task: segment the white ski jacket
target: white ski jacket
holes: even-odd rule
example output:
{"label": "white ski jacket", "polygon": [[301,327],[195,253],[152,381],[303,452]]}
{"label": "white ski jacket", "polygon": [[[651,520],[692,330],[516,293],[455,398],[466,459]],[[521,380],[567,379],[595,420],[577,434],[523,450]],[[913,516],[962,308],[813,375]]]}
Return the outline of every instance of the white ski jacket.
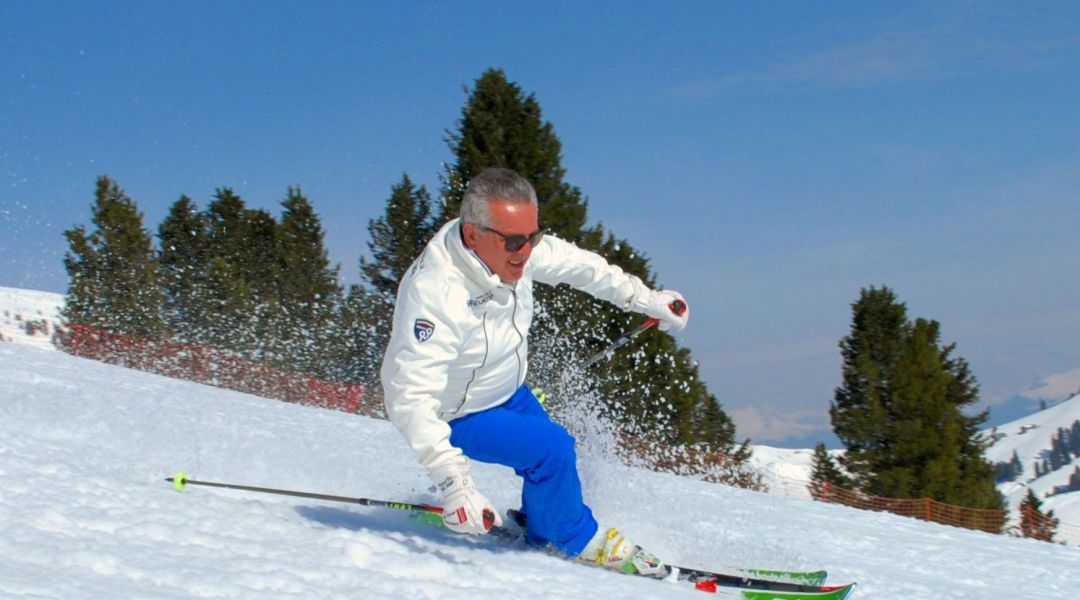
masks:
{"label": "white ski jacket", "polygon": [[527,261],[523,277],[515,284],[503,284],[463,242],[459,218],[442,226],[400,282],[391,335],[381,371],[387,414],[406,439],[422,465],[430,470],[459,458],[462,452],[449,443],[449,421],[505,403],[526,379],[528,334],[532,320],[533,280],[552,285],[565,283],[626,310],[645,312],[651,290],[640,279],[607,262],[603,257],[546,234]]}

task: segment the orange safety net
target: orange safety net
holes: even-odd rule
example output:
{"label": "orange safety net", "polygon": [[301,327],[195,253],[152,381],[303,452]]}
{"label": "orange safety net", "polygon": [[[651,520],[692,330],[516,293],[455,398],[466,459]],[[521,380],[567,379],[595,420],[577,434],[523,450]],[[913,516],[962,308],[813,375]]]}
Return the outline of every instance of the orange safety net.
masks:
{"label": "orange safety net", "polygon": [[57,345],[66,352],[77,356],[168,376],[295,403],[363,414],[376,413],[381,417],[383,409],[381,403],[364,402],[365,386],[353,383],[329,382],[278,369],[214,348],[128,336],[73,323],[62,331],[57,331]]}
{"label": "orange safety net", "polygon": [[881,511],[943,524],[995,533],[1002,533],[1009,513],[1005,510],[972,508],[947,504],[927,498],[911,499],[884,498],[860,493],[825,482],[811,489],[811,495],[816,500],[840,504],[866,510]]}

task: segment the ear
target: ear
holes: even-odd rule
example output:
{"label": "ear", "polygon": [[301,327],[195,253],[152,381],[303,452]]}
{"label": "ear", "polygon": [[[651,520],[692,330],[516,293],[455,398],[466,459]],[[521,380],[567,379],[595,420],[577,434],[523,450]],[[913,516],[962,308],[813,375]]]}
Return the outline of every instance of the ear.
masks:
{"label": "ear", "polygon": [[465,246],[470,249],[475,249],[478,243],[479,231],[476,225],[471,223],[464,223],[462,226],[462,233]]}

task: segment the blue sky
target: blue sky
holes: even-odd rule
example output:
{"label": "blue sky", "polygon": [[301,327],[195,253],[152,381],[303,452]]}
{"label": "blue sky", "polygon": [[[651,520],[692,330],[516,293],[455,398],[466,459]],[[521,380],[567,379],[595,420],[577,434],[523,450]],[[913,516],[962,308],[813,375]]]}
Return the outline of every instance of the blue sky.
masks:
{"label": "blue sky", "polygon": [[830,439],[827,408],[841,374],[837,341],[849,331],[850,305],[864,286],[889,285],[913,316],[937,319],[973,369],[989,406],[1026,396],[1054,400],[1080,388],[1080,11],[1078,3],[628,2],[439,3],[207,2],[0,3],[0,285],[65,291],[63,229],[88,221],[95,177],[108,173],[139,203],[152,230],[181,193],[205,206],[217,187],[231,186],[251,205],[276,210],[289,185],[300,184],[323,218],[329,250],[347,283],[356,282],[369,219],[378,216],[402,172],[435,191],[442,162],[451,158],[443,138],[460,115],[466,88],[488,67],[498,67],[538,100],[563,143],[567,180],[589,196],[589,216],[647,253],[662,284],[687,294],[693,319],[679,340],[693,350],[710,388],[736,420],[740,435],[783,446]]}

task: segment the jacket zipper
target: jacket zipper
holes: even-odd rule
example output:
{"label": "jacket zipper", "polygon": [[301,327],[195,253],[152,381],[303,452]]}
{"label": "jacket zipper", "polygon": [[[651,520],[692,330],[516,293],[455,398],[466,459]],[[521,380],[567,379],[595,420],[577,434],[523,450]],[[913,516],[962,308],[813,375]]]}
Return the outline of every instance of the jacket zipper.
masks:
{"label": "jacket zipper", "polygon": [[482,329],[484,333],[485,345],[485,353],[481,365],[473,369],[471,377],[465,388],[461,401],[452,414],[458,414],[465,403],[466,403],[469,389],[475,380],[477,372],[485,366],[489,355],[490,347],[490,343],[486,327],[487,313],[485,310],[483,317],[482,324]]}
{"label": "jacket zipper", "polygon": [[518,364],[517,376],[516,381],[520,383],[522,378],[523,362],[520,353],[521,345],[525,342],[525,337],[518,328],[516,321],[516,313],[518,305],[518,297],[515,289],[511,290],[514,302],[511,321],[515,331],[519,336],[519,342],[515,350],[515,354]]}

